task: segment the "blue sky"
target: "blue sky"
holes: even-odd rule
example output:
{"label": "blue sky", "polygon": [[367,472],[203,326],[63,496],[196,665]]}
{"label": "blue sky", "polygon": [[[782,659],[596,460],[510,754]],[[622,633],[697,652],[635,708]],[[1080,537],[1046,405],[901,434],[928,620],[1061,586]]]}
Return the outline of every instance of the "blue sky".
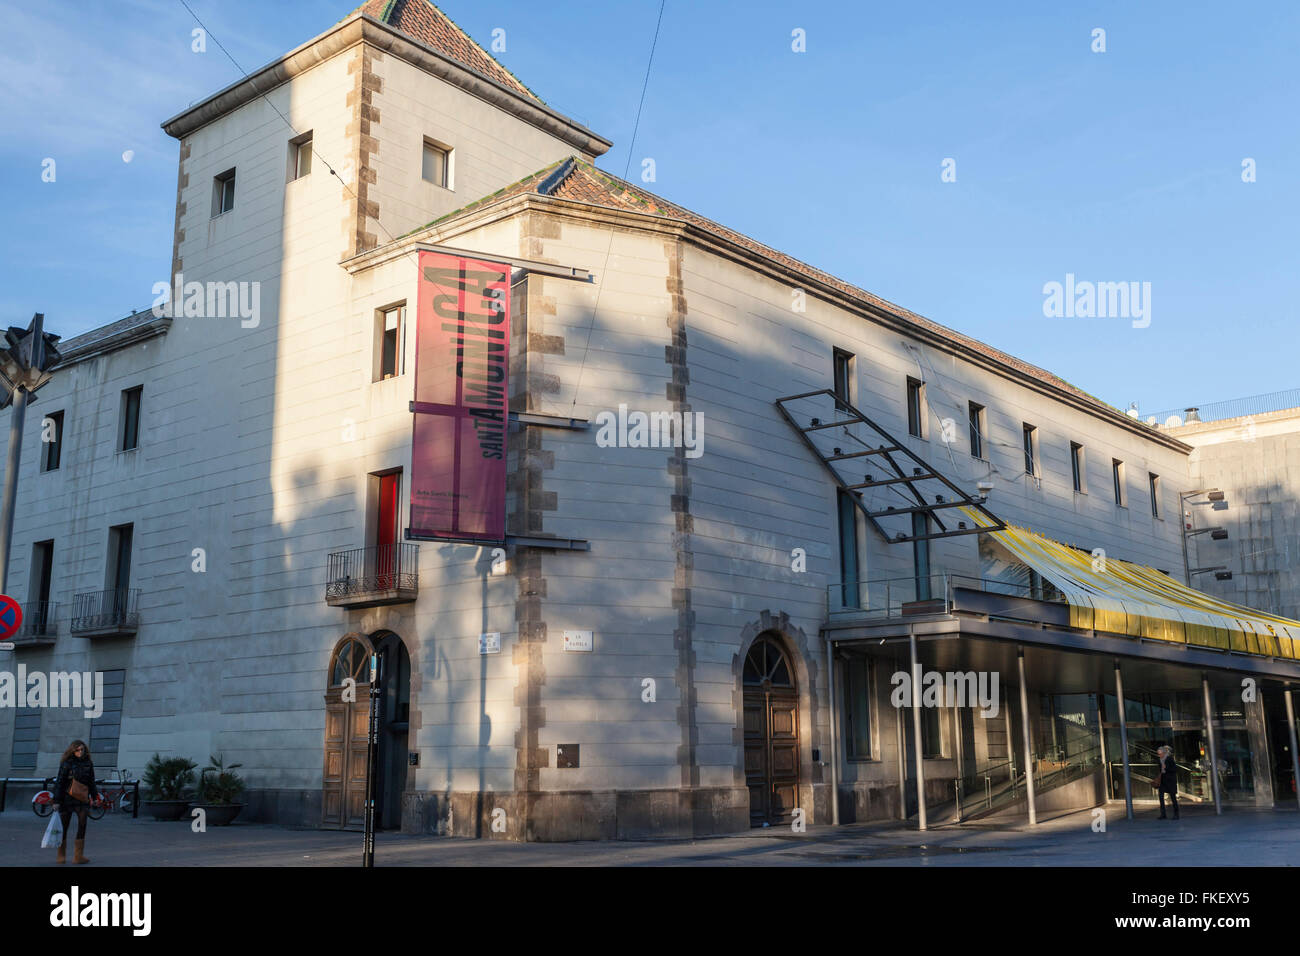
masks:
{"label": "blue sky", "polygon": [[[668,0],[630,173],[652,156],[658,179],[647,188],[924,315],[1044,367],[1114,405],[1154,411],[1300,386],[1297,282],[1300,247],[1299,3],[1238,5],[1193,2],[787,3]],[[0,298],[7,323],[25,325],[34,310],[46,312],[47,328],[68,337],[151,304],[153,283],[167,279],[173,226],[177,146],[159,123],[240,76],[213,42],[202,55],[191,52],[192,17],[178,0],[121,0],[100,4],[0,0],[0,195],[7,210]],[[507,31],[502,61],[547,102],[616,142],[599,166],[623,174],[659,0],[535,4],[516,0],[446,0],[447,14],[486,47],[496,27]],[[347,0],[188,0],[193,10],[249,72],[321,32],[354,8]],[[1088,281],[1151,283],[1150,326],[1136,329],[1128,318],[1045,318],[1043,285],[1069,275]],[[1106,30],[1106,53],[1092,52],[1094,28]],[[956,182],[941,182],[942,162],[955,159]],[[806,31],[806,53],[790,49],[794,29]],[[1245,158],[1256,163],[1257,182],[1241,181]],[[55,159],[55,182],[42,182],[44,160]]]}

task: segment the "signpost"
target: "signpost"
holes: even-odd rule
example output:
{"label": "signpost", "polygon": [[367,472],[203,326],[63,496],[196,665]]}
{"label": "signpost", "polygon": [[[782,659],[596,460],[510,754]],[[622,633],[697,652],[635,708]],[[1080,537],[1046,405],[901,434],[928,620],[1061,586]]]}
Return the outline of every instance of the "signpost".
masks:
{"label": "signpost", "polygon": [[0,592],[7,590],[8,569],[14,519],[17,479],[28,396],[47,383],[51,376],[49,371],[61,358],[56,345],[60,336],[43,333],[43,314],[36,312],[27,330],[12,326],[4,333],[5,347],[0,350],[0,385],[5,386],[0,398],[0,408],[13,404],[2,499],[0,506]]}
{"label": "signpost", "polygon": [[363,867],[371,869],[374,865],[374,798],[373,785],[374,759],[377,747],[379,682],[379,663],[377,653],[372,652],[370,660],[370,680],[368,726],[364,822]]}

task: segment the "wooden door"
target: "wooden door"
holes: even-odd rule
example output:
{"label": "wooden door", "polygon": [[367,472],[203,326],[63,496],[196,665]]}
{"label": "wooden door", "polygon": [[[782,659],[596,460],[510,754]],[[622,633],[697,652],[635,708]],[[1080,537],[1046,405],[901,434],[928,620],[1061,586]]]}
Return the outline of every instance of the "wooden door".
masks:
{"label": "wooden door", "polygon": [[369,646],[356,638],[348,638],[337,648],[330,670],[330,686],[325,695],[326,711],[322,806],[322,827],[342,829],[363,828],[364,812],[369,710]]}
{"label": "wooden door", "polygon": [[798,803],[799,770],[798,696],[784,652],[772,640],[760,639],[749,652],[745,665],[743,703],[744,759],[747,786],[749,790],[751,826],[788,823]]}
{"label": "wooden door", "polygon": [[379,590],[389,590],[396,587],[396,573],[400,570],[397,566],[397,549],[399,474],[392,473],[380,476],[376,530],[376,577]]}

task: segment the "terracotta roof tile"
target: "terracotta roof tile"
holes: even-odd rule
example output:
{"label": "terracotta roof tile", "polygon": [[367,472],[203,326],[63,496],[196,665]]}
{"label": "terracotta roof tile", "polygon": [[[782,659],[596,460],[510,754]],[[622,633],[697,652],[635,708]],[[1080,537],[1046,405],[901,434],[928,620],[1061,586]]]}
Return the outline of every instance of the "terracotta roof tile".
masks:
{"label": "terracotta roof tile", "polygon": [[543,101],[465,33],[442,11],[427,0],[368,0],[353,12],[369,15],[442,54],[484,75],[509,89],[537,102]]}

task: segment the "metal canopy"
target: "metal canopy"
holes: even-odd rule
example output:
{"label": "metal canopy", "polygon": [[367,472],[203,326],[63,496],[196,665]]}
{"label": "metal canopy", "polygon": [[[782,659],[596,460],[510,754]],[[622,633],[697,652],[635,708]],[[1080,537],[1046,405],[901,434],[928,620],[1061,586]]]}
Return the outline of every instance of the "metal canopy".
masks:
{"label": "metal canopy", "polygon": [[[1007,526],[982,504],[983,498],[973,497],[829,388],[776,399],[775,403],[781,415],[828,472],[837,487],[848,493],[871,527],[888,543],[903,543],[1003,530]],[[962,506],[976,509],[992,523],[982,526],[950,517],[957,527],[946,525],[940,512]],[[925,514],[940,530],[919,535],[912,531],[911,515]],[[811,417],[806,410],[815,399],[829,399],[827,418]],[[863,472],[846,480],[839,470],[848,468],[843,462],[856,462]],[[904,530],[885,526],[895,517],[907,519]],[[786,405],[803,402],[801,417]],[[879,499],[888,493],[894,494],[893,504]],[[870,503],[863,491],[873,492]],[[829,438],[838,443],[825,448]]]}

